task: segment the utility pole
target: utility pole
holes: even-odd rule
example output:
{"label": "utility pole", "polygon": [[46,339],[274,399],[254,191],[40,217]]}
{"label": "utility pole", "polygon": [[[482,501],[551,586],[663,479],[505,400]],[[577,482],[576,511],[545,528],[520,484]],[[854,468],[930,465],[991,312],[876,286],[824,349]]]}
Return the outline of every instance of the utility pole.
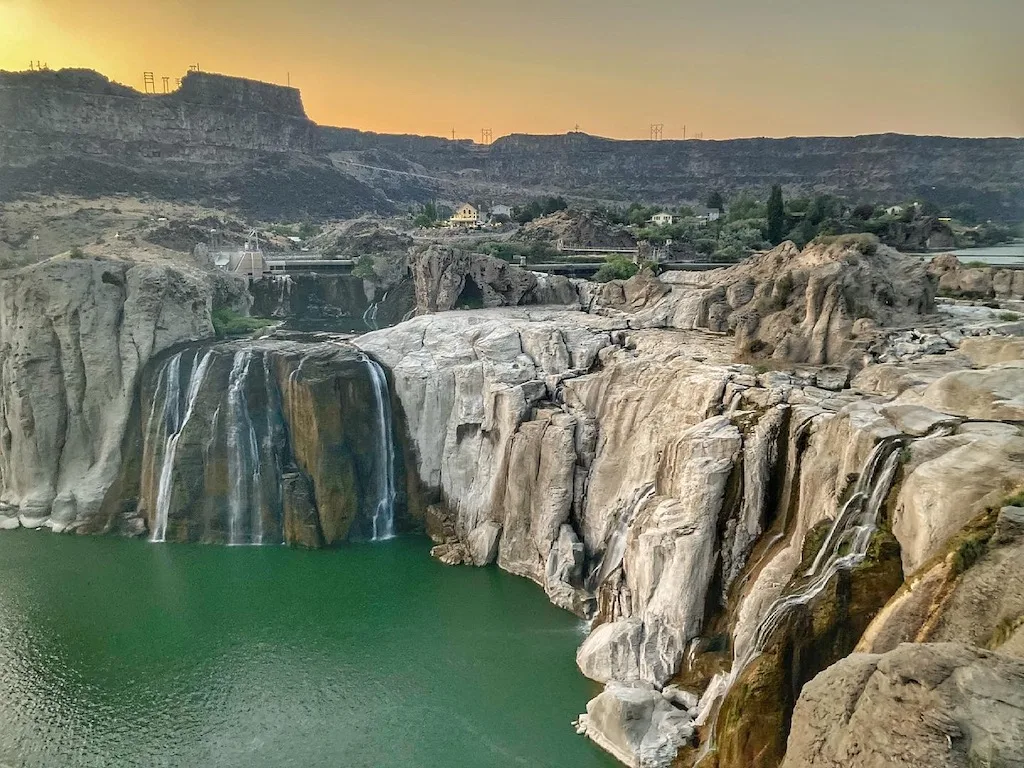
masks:
{"label": "utility pole", "polygon": [[169,87],[169,82],[170,78],[167,76],[162,76],[163,93],[165,94],[169,93],[170,88]]}
{"label": "utility pole", "polygon": [[287,72],[287,84],[290,88],[290,72],[291,71]]}
{"label": "utility pole", "polygon": [[453,126],[451,133],[451,137],[452,141],[455,141],[456,137],[456,132],[454,127]]}
{"label": "utility pole", "polygon": [[481,144],[488,144],[492,143],[492,129],[486,128],[481,130]]}
{"label": "utility pole", "polygon": [[155,94],[156,92],[154,73],[150,71],[146,71],[143,73],[144,77],[144,93],[151,94]]}
{"label": "utility pole", "polygon": [[686,136],[687,128],[685,124],[684,123],[683,130],[683,140],[686,140]]}

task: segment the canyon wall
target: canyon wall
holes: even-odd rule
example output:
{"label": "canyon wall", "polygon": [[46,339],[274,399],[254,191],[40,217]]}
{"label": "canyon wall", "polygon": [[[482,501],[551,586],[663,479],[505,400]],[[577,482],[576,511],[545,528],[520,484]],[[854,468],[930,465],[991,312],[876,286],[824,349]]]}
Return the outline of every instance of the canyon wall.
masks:
{"label": "canyon wall", "polygon": [[113,82],[90,70],[44,71],[0,74],[0,201],[26,192],[151,195],[165,199],[228,205],[266,216],[354,215],[369,210],[390,211],[390,205],[373,190],[335,169],[319,151],[318,128],[306,116],[297,89],[207,73],[189,72],[178,89],[168,94],[147,95]]}
{"label": "canyon wall", "polygon": [[[580,718],[579,729],[629,765],[690,764],[699,757],[719,766],[776,765],[782,760],[799,692],[817,673],[851,653],[924,567],[940,558],[963,558],[957,539],[978,516],[991,515],[1024,481],[1024,437],[1020,430],[1024,370],[1020,345],[989,326],[928,314],[933,290],[919,265],[884,252],[872,263],[856,250],[792,252],[786,246],[752,265],[707,277],[701,285],[657,285],[644,276],[602,289],[620,298],[589,313],[527,308],[445,313],[420,318],[355,340],[393,371],[397,397],[406,409],[421,481],[437,493],[426,519],[443,562],[498,566],[537,582],[553,602],[593,621],[577,659],[582,672],[607,686]],[[1002,547],[990,535],[965,546],[972,560],[942,585],[942,595],[994,557],[1004,579],[984,579],[1004,607],[977,634],[1010,653],[1014,634],[995,630],[1020,616]],[[789,275],[793,297],[761,308],[747,337],[729,320],[758,296],[771,297],[778,280]],[[699,306],[721,307],[719,336],[670,320]],[[892,324],[915,320],[923,329],[912,339],[871,325],[861,343],[846,346],[856,320]],[[786,350],[755,366],[735,362],[753,338]],[[889,622],[884,637],[934,638],[914,628],[914,609]],[[928,626],[961,615],[950,601],[928,602]],[[816,365],[794,367],[785,356]],[[967,640],[962,629],[943,637]]]}
{"label": "canyon wall", "polygon": [[0,373],[3,383],[0,405],[0,441],[1,525],[50,526],[56,530],[75,529],[95,519],[124,459],[122,443],[144,366],[157,354],[178,343],[213,336],[211,313],[216,289],[212,277],[168,267],[123,262],[56,259],[4,275],[0,283]]}

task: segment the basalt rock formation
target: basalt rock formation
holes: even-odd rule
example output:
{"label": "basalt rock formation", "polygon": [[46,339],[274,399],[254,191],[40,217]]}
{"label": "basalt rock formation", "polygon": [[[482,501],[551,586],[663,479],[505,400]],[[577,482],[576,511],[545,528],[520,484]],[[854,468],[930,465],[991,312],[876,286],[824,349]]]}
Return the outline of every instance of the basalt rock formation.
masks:
{"label": "basalt rock formation", "polygon": [[1024,270],[1001,269],[996,267],[967,267],[951,254],[943,254],[932,260],[928,266],[929,274],[937,278],[939,295],[956,298],[979,299],[999,299],[1024,300]]}
{"label": "basalt rock formation", "polygon": [[420,249],[413,254],[411,264],[415,289],[417,312],[423,313],[472,308],[511,306],[527,304],[574,304],[578,302],[577,290],[568,278],[534,273],[494,257],[436,245]]}
{"label": "basalt rock formation", "polygon": [[354,214],[369,211],[390,212],[391,204],[374,189],[335,169],[319,149],[318,127],[307,118],[297,89],[201,72],[189,72],[176,92],[149,96],[117,84],[90,70],[43,71],[0,74],[0,201],[28,192],[93,195],[130,193],[191,202],[207,199],[267,217]]}
{"label": "basalt rock formation", "polygon": [[394,436],[396,428],[386,376],[378,364],[350,346],[332,342],[308,343],[260,340],[181,349],[151,366],[141,388],[141,467],[128,466],[130,478],[120,486],[121,526],[131,525],[130,513],[135,512],[134,529],[147,530],[155,541],[199,541],[233,544],[292,543],[315,548],[353,538],[380,539],[392,537],[404,522],[395,518],[407,509],[402,455]]}
{"label": "basalt rock formation", "polygon": [[4,275],[0,283],[0,368],[3,384],[0,394],[0,479],[3,487],[0,527],[49,525],[56,530],[75,529],[95,519],[123,460],[122,441],[144,367],[157,353],[181,342],[212,336],[211,312],[215,291],[213,280],[202,274],[191,274],[172,268],[120,262],[56,259]]}
{"label": "basalt rock formation", "polygon": [[771,359],[782,362],[859,366],[863,354],[879,337],[877,328],[909,325],[934,310],[934,290],[922,264],[872,242],[858,243],[839,241],[829,245],[813,245],[801,251],[791,242],[735,266],[704,272],[671,272],[657,278],[645,272],[627,281],[614,281],[596,289],[589,299],[590,310],[625,319],[630,328],[702,329],[734,336],[740,360]]}
{"label": "basalt rock formation", "polygon": [[[979,319],[956,304],[934,304],[932,284],[918,261],[839,243],[798,252],[789,244],[748,263],[687,280],[658,280],[649,275],[605,286],[570,285],[591,310],[514,306],[425,314],[349,341],[326,337],[183,344],[209,334],[210,278],[160,268],[81,261],[52,262],[5,277],[0,295],[3,524],[146,533],[153,539],[322,546],[354,537],[382,538],[422,521],[444,563],[496,564],[539,585],[552,602],[592,622],[576,658],[582,673],[604,685],[576,727],[630,766],[752,766],[845,764],[871,729],[894,728],[894,707],[907,698],[920,718],[885,746],[857,752],[870,766],[948,737],[950,766],[986,752],[1011,765],[1024,759],[1012,729],[1019,719],[1016,656],[1021,654],[1024,455],[1024,352],[1014,324]],[[458,305],[471,276],[491,305],[521,302],[537,290],[534,276],[436,250],[423,253],[417,279],[427,310]],[[972,643],[970,650],[923,646],[905,652],[901,643]]]}
{"label": "basalt rock formation", "polygon": [[[779,765],[802,687],[820,671],[848,655],[910,586],[912,573],[953,549],[968,574],[998,555],[998,564],[964,598],[930,602],[929,626],[955,621],[978,589],[1006,605],[1006,622],[1014,621],[1012,561],[974,542],[960,547],[956,536],[1024,483],[1024,444],[1017,407],[1024,383],[1014,341],[951,315],[932,315],[932,288],[919,264],[882,250],[871,264],[866,253],[825,247],[798,254],[788,245],[742,269],[723,270],[698,286],[656,285],[648,278],[617,286],[638,296],[635,307],[595,303],[597,314],[524,308],[426,315],[355,341],[393,371],[397,397],[405,409],[422,484],[435,490],[436,555],[449,563],[496,564],[539,583],[553,602],[592,620],[593,629],[577,655],[580,669],[608,689],[591,703],[577,727],[628,764],[668,766],[674,759],[722,766]],[[673,312],[699,316],[699,305],[723,307],[722,328],[756,296],[769,297],[784,274],[799,288],[754,326],[759,335],[778,313],[789,331],[773,338],[775,371],[734,362],[745,337],[674,328]],[[914,321],[923,325],[918,341],[879,326]],[[887,638],[918,632],[904,617],[884,633]],[[872,327],[856,345],[846,346],[853,321]],[[851,367],[793,365],[785,355],[799,361],[844,362]],[[749,293],[730,308],[729,297],[751,282]]]}
{"label": "basalt rock formation", "polygon": [[525,225],[513,236],[512,240],[526,242],[541,242],[553,245],[560,241],[569,247],[594,248],[636,248],[636,241],[625,228],[613,225],[598,214],[586,211],[564,210],[534,220]]}
{"label": "basalt rock formation", "polygon": [[960,644],[905,644],[883,655],[854,654],[816,677],[808,684],[794,714],[794,726],[783,768],[862,768],[904,765],[925,768],[967,768],[980,765],[1007,766],[1019,764],[1024,751],[1024,661]]}

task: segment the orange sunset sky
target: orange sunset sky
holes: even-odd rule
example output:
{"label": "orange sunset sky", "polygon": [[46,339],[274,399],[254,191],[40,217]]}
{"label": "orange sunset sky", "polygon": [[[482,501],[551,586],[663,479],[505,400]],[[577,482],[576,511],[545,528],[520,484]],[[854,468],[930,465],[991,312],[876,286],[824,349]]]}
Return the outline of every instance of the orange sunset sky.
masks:
{"label": "orange sunset sky", "polygon": [[588,133],[624,138],[648,138],[650,123],[663,123],[665,139],[703,131],[705,138],[802,135],[844,135],[890,131],[971,136],[1024,136],[1024,0],[729,0],[694,2],[690,0],[539,0],[458,2],[314,0],[0,0],[0,69],[21,70],[37,59],[53,67],[89,67],[141,90],[143,70],[176,78],[196,61],[206,70],[282,83],[300,86],[308,113],[316,122],[378,131],[447,135],[479,139],[481,127],[491,127],[495,137],[513,132],[560,133],[578,126]]}

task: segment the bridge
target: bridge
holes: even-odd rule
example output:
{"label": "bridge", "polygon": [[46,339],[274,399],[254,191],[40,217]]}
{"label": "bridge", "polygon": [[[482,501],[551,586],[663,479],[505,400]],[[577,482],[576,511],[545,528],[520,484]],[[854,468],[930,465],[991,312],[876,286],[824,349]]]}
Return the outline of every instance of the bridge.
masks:
{"label": "bridge", "polygon": [[[261,279],[267,275],[290,275],[308,273],[331,274],[351,274],[357,262],[350,258],[329,257],[317,252],[266,252],[259,249],[233,252],[218,252],[214,257],[214,263],[226,271],[243,276],[252,281]],[[514,263],[522,268],[537,272],[581,278],[591,278],[606,262],[576,259],[559,262],[528,263],[524,257]],[[720,263],[694,262],[667,262],[659,265],[664,270],[706,271],[728,265]],[[612,253],[637,253],[626,249],[614,251],[603,249],[595,252],[601,255]],[[585,253],[587,249],[577,249],[577,253]]]}

